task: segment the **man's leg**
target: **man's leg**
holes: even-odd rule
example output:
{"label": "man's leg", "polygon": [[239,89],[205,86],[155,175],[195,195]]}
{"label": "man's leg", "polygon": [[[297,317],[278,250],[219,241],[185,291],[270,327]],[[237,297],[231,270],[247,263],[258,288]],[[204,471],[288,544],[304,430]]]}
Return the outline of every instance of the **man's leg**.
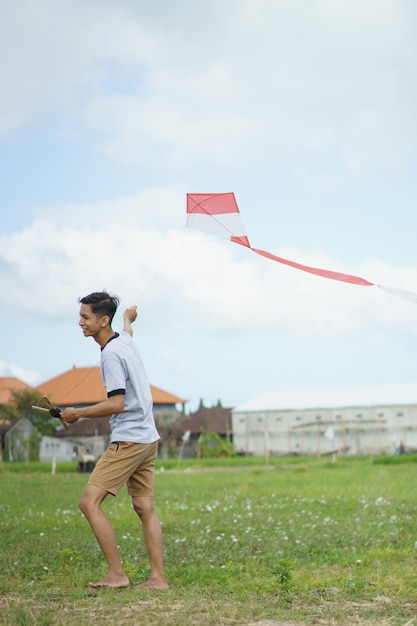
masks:
{"label": "man's leg", "polygon": [[116,538],[112,527],[108,519],[102,510],[100,505],[109,493],[101,488],[88,483],[79,503],[80,508],[87,519],[91,527],[99,545],[108,563],[108,572],[106,576],[103,580],[96,583],[89,583],[89,586],[96,588],[106,587],[109,588],[120,588],[129,586],[129,581],[123,570],[118,552]]}
{"label": "man's leg", "polygon": [[135,587],[135,589],[144,589],[148,588],[167,589],[168,585],[165,578],[163,562],[163,542],[161,525],[154,504],[152,496],[132,496],[132,503],[135,511],[141,519],[146,547],[149,558],[151,570],[149,580]]}

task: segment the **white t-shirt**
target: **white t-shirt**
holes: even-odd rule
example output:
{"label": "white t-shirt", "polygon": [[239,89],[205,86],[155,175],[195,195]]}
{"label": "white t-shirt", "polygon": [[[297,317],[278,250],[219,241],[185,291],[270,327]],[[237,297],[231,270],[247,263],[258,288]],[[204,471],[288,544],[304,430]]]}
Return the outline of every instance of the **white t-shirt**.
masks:
{"label": "white t-shirt", "polygon": [[153,416],[153,402],[150,387],[142,360],[138,349],[129,333],[123,331],[113,338],[101,349],[101,375],[108,396],[112,396],[119,392],[124,394],[124,409],[122,413],[111,415],[110,424],[112,432],[111,442],[124,441],[142,443],[152,443],[160,439]]}

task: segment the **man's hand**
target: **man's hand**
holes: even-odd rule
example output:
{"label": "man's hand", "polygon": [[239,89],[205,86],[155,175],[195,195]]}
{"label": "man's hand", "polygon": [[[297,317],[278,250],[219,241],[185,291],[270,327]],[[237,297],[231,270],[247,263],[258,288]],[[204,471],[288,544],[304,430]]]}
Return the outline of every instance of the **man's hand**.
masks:
{"label": "man's hand", "polygon": [[131,336],[133,335],[133,331],[131,327],[131,323],[135,321],[137,317],[137,306],[132,306],[125,310],[123,316],[124,324],[123,331],[128,332]]}
{"label": "man's hand", "polygon": [[73,407],[69,407],[64,410],[63,410],[61,414],[61,418],[67,423],[71,423],[70,424],[74,423],[78,421],[80,417],[79,412],[80,411]]}
{"label": "man's hand", "polygon": [[124,315],[124,320],[126,320],[131,323],[135,321],[137,317],[137,307],[136,305],[130,307],[125,310]]}

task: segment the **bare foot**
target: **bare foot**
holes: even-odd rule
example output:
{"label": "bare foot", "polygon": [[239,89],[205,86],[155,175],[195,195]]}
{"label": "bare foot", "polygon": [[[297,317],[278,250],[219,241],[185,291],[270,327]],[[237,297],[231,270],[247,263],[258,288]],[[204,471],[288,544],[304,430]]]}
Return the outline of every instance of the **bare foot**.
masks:
{"label": "bare foot", "polygon": [[134,590],[140,590],[153,589],[166,590],[169,588],[167,583],[165,580],[155,579],[149,579],[149,580],[142,583],[134,587]]}
{"label": "bare foot", "polygon": [[108,574],[103,580],[95,583],[90,581],[89,586],[96,589],[107,588],[126,588],[129,586],[129,582],[128,578],[124,575]]}

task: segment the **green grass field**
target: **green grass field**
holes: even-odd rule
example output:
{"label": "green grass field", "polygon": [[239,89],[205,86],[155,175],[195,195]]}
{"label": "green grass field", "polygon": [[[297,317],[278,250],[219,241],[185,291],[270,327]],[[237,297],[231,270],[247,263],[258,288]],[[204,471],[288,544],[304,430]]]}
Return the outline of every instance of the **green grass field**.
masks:
{"label": "green grass field", "polygon": [[[155,499],[163,527],[166,570],[170,591],[94,590],[87,587],[88,581],[102,577],[106,565],[77,503],[88,476],[77,474],[72,465],[58,467],[55,476],[47,465],[4,464],[0,473],[0,625],[71,625],[101,623],[134,625],[242,625],[267,623],[350,625],[354,624],[417,625],[417,550],[413,549],[417,538],[416,457],[372,459],[287,459],[252,460],[234,459],[209,468],[202,462],[165,463],[163,472],[157,472]],[[115,527],[126,572],[134,586],[148,577],[148,565],[139,522],[124,491],[118,498],[108,498],[104,506]]]}

